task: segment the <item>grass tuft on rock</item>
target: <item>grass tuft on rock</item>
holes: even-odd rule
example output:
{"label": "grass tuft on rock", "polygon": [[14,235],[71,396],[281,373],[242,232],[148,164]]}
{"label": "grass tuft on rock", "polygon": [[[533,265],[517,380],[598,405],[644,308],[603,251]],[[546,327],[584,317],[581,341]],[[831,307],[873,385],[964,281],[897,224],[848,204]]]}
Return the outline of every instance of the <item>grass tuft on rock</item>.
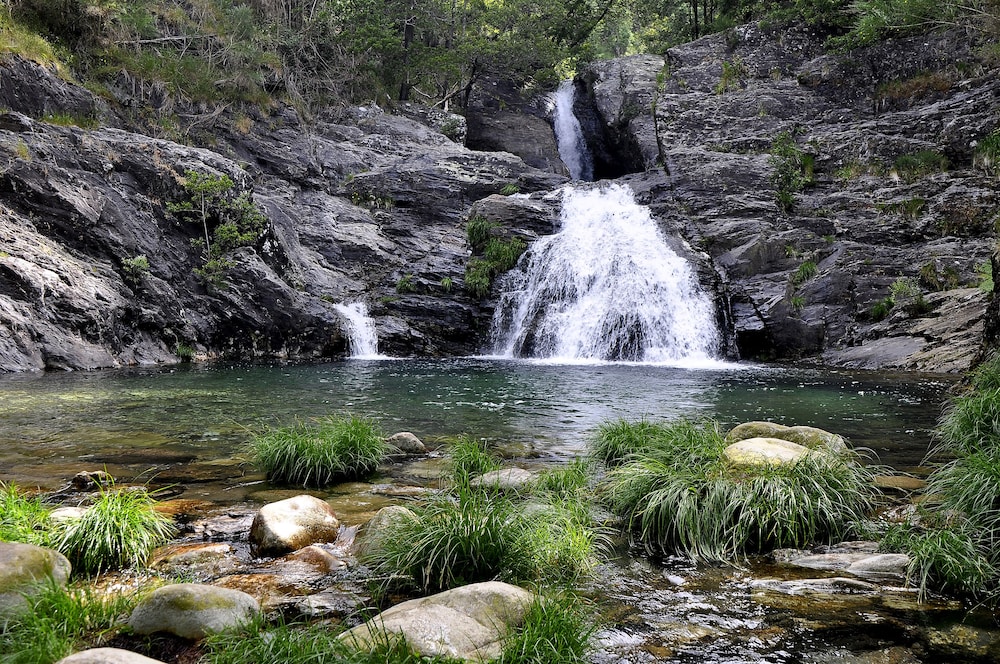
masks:
{"label": "grass tuft on rock", "polygon": [[662,424],[639,423],[635,434],[637,447],[645,449],[609,471],[602,492],[610,508],[624,519],[634,538],[653,554],[682,554],[699,560],[724,561],[777,547],[804,547],[818,542],[838,539],[873,506],[877,494],[871,483],[876,471],[863,465],[857,454],[817,451],[790,465],[735,466],[726,462],[722,456],[726,445],[717,425],[711,422],[680,421]]}
{"label": "grass tuft on rock", "polygon": [[58,526],[61,532],[55,547],[71,561],[74,574],[97,575],[108,570],[144,567],[153,549],[167,542],[177,531],[170,518],[155,511],[155,499],[143,488],[120,488],[112,486],[100,490],[99,496],[80,518],[66,521]]}
{"label": "grass tuft on rock", "polygon": [[453,481],[458,485],[467,485],[470,479],[478,475],[500,469],[502,464],[498,455],[491,449],[488,441],[483,438],[477,438],[467,434],[463,434],[447,443],[446,448],[449,459],[449,465]]}
{"label": "grass tuft on rock", "polygon": [[265,473],[270,481],[304,487],[322,487],[338,481],[366,476],[374,471],[394,449],[386,442],[376,422],[370,419],[355,415],[323,417],[309,423],[299,423],[292,426],[272,429],[254,436],[249,447],[254,464]]}

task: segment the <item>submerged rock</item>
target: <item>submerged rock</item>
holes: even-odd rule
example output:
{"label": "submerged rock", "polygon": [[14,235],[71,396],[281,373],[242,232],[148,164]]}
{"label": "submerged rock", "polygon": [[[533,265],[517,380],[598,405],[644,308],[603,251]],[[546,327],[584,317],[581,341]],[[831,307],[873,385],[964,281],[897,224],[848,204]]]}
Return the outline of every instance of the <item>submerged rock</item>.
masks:
{"label": "submerged rock", "polygon": [[35,593],[44,589],[46,583],[51,582],[63,587],[67,583],[71,570],[71,565],[68,559],[60,553],[51,549],[22,543],[0,542],[0,624],[11,618],[22,614],[30,608],[29,600]]}
{"label": "submerged rock", "polygon": [[263,506],[254,518],[249,536],[256,555],[267,556],[279,555],[290,552],[317,542],[329,542],[337,539],[340,527],[339,521],[328,503],[311,495],[302,495]]}
{"label": "submerged rock", "polygon": [[158,632],[167,632],[187,639],[202,639],[208,634],[238,627],[252,620],[261,610],[258,601],[248,594],[240,591],[203,584],[171,584],[155,590],[135,607],[127,623],[136,634],[152,634]]}
{"label": "submerged rock", "polygon": [[467,585],[428,597],[407,601],[388,609],[366,623],[344,633],[340,638],[359,648],[368,648],[384,640],[386,634],[400,634],[411,648],[422,656],[455,658],[471,662],[483,662],[497,657],[501,651],[501,641],[508,630],[519,626],[535,597],[532,593],[516,586],[494,581]]}

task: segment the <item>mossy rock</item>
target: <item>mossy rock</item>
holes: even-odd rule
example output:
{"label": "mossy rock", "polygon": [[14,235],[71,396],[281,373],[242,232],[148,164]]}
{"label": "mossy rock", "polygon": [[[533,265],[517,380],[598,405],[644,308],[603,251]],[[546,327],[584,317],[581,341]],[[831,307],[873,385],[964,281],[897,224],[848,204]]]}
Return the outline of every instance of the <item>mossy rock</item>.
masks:
{"label": "mossy rock", "polygon": [[842,452],[848,448],[843,437],[815,427],[807,426],[790,426],[764,421],[755,421],[736,425],[726,436],[725,440],[728,444],[752,438],[771,438],[784,440],[804,446],[810,449],[825,449],[835,452]]}
{"label": "mossy rock", "polygon": [[209,634],[238,627],[252,620],[260,611],[260,605],[255,598],[241,591],[201,584],[171,584],[155,590],[135,607],[128,623],[136,634],[170,633],[187,639],[200,639]]}
{"label": "mossy rock", "polygon": [[723,456],[730,464],[737,466],[777,466],[794,464],[812,452],[809,448],[783,439],[762,437],[756,437],[735,442],[724,449]]}
{"label": "mossy rock", "polygon": [[20,615],[29,609],[28,599],[33,588],[49,582],[53,582],[64,587],[71,573],[71,565],[68,559],[60,553],[51,549],[22,543],[0,542],[0,624],[6,619]]}

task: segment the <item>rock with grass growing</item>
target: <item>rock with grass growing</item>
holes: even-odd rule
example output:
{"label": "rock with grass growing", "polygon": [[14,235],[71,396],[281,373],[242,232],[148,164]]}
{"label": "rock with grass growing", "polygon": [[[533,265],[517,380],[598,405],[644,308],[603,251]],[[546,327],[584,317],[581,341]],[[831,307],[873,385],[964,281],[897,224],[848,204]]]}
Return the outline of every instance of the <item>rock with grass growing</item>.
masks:
{"label": "rock with grass growing", "polygon": [[535,597],[530,591],[507,583],[492,581],[463,586],[428,597],[407,601],[388,609],[366,623],[344,633],[340,639],[358,649],[370,649],[377,646],[395,634],[401,635],[407,645],[420,655],[426,657],[446,657],[472,662],[488,661],[501,655],[505,634],[521,624]]}
{"label": "rock with grass growing", "polygon": [[285,554],[318,542],[327,542],[336,540],[339,533],[340,523],[329,504],[313,496],[307,495],[300,495],[295,497],[262,506],[254,518],[249,534],[251,545],[256,555],[265,556],[275,556]]}
{"label": "rock with grass growing", "polygon": [[168,585],[157,589],[137,604],[129,618],[128,625],[135,633],[145,635],[163,632],[190,639],[200,639],[209,634],[237,628],[248,623],[260,613],[260,605],[256,599],[244,592],[210,585],[185,583]]}
{"label": "rock with grass growing", "polygon": [[726,447],[723,452],[723,457],[731,464],[736,466],[789,465],[796,463],[810,453],[810,448],[788,441],[776,438],[755,437],[736,442]]}
{"label": "rock with grass growing", "polygon": [[29,609],[31,596],[34,588],[42,588],[47,583],[54,583],[60,586],[65,586],[71,571],[70,562],[65,556],[51,549],[22,543],[0,542],[0,626],[8,619],[20,615]]}
{"label": "rock with grass growing", "polygon": [[729,431],[725,439],[727,443],[732,443],[747,439],[760,437],[781,439],[801,445],[811,449],[820,449],[825,448],[837,452],[847,449],[846,443],[842,436],[812,426],[788,426],[776,423],[763,421],[754,421],[740,424]]}
{"label": "rock with grass growing", "polygon": [[411,510],[401,505],[392,505],[380,509],[362,528],[358,539],[357,549],[358,555],[364,557],[377,555],[377,551],[383,543],[397,536],[398,531],[403,527],[415,523],[418,519],[417,515]]}
{"label": "rock with grass growing", "polygon": [[535,474],[525,469],[513,467],[490,471],[469,480],[469,486],[473,488],[521,493],[529,491],[537,479]]}
{"label": "rock with grass growing", "polygon": [[60,660],[55,664],[164,664],[161,660],[152,659],[131,651],[115,648],[94,648],[72,654]]}

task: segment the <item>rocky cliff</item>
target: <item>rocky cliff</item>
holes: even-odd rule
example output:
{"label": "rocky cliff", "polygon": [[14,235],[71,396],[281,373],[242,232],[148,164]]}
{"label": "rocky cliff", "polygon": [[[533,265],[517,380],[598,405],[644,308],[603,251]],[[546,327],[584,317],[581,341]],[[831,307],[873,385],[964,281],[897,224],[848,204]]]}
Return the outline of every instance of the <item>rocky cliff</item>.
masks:
{"label": "rocky cliff", "polygon": [[[462,146],[465,118],[409,107],[390,114],[375,107],[342,110],[306,124],[290,109],[264,113],[225,111],[191,120],[186,137],[154,138],[89,93],[19,58],[0,60],[0,371],[91,368],[178,360],[179,355],[318,359],[346,354],[345,322],[334,304],[364,300],[375,318],[384,352],[400,355],[459,355],[480,349],[492,311],[461,288],[468,254],[464,223],[479,213],[526,238],[551,231],[558,198],[510,198],[500,192],[548,192],[567,182],[538,101],[525,105],[530,121],[517,125],[509,104],[482,104],[469,115],[470,145],[520,153],[474,151]],[[988,295],[977,287],[982,266],[989,264],[1000,201],[996,172],[974,164],[977,144],[1000,127],[998,69],[980,56],[974,36],[954,32],[887,43],[847,54],[825,54],[820,36],[801,29],[768,32],[750,25],[673,49],[664,56],[639,56],[596,63],[577,76],[577,113],[588,132],[598,177],[627,179],[667,232],[676,234],[716,299],[732,352],[748,359],[812,358],[836,366],[954,372],[967,367],[981,347]],[[184,196],[189,171],[230,176],[236,193],[247,192],[268,220],[263,235],[229,255],[230,266],[216,283],[203,277],[202,227],[170,211]],[[60,115],[101,119],[96,129],[55,123]]]}

